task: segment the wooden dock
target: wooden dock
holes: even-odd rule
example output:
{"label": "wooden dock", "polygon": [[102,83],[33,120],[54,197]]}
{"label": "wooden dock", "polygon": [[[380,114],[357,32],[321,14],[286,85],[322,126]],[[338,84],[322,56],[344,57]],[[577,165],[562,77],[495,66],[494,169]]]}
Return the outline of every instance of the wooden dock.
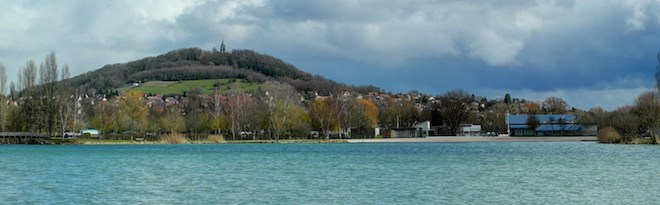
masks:
{"label": "wooden dock", "polygon": [[48,134],[39,133],[31,132],[0,132],[0,137],[3,138],[47,138],[49,137]]}
{"label": "wooden dock", "polygon": [[48,134],[32,132],[0,132],[0,144],[43,144],[45,140],[45,139],[50,138]]}

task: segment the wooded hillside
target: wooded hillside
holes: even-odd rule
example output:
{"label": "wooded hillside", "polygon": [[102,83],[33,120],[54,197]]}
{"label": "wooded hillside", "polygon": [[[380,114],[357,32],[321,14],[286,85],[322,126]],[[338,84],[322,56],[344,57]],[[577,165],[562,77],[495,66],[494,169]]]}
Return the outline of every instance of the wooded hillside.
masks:
{"label": "wooded hillside", "polygon": [[184,48],[153,57],[148,57],[135,61],[124,63],[110,64],[98,69],[72,78],[70,82],[73,87],[80,87],[85,93],[92,93],[98,90],[115,89],[134,82],[160,80],[164,81],[181,80],[192,80],[234,78],[244,79],[250,82],[265,82],[271,80],[283,82],[291,85],[302,93],[313,92],[325,93],[345,91],[353,91],[363,93],[381,91],[375,86],[349,86],[329,80],[321,76],[312,74],[299,70],[294,66],[274,57],[249,50],[233,50],[229,53],[223,53],[206,51],[199,48]]}

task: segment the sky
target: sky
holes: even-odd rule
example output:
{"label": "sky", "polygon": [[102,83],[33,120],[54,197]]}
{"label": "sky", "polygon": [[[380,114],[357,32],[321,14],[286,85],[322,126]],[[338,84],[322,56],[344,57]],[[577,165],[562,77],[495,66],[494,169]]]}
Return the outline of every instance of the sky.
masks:
{"label": "sky", "polygon": [[489,99],[503,98],[508,92],[513,98],[541,101],[552,96],[563,98],[570,106],[586,110],[599,106],[607,110],[631,104],[640,93],[656,89],[654,76],[658,65],[657,55],[660,49],[660,1],[642,0],[536,0],[425,0],[411,1],[389,0],[229,0],[225,1],[203,0],[88,0],[26,1],[0,0],[0,60],[7,68],[9,81],[17,81],[17,71],[31,59],[41,63],[50,52],[55,52],[60,66],[68,64],[74,76],[98,69],[107,64],[122,63],[160,54],[180,48],[197,47],[208,50],[219,48],[223,39],[228,49],[249,49],[281,59],[304,71],[350,85],[373,85],[394,93],[416,90],[424,94],[437,95],[459,88]]}

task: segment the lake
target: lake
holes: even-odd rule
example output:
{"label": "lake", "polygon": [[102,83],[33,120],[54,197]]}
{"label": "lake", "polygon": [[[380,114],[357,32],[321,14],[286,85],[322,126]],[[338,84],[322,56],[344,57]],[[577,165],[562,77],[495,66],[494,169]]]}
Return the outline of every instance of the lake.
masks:
{"label": "lake", "polygon": [[657,189],[660,185],[660,164],[657,159],[660,155],[660,147],[649,145],[614,145],[589,142],[476,142],[472,143],[373,143],[351,144],[250,144],[126,145],[58,146],[0,145],[0,204],[245,204],[646,204],[660,201]]}

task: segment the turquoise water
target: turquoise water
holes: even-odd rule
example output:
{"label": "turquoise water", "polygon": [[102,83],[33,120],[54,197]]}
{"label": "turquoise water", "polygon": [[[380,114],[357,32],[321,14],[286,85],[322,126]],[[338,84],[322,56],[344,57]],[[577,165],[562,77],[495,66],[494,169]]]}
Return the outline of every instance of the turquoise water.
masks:
{"label": "turquoise water", "polygon": [[499,142],[495,143],[398,143],[376,144],[252,144],[60,146],[0,145],[0,204],[245,204],[639,204],[658,203],[660,197],[657,193],[660,186],[660,147],[643,145],[610,145],[587,142]]}

